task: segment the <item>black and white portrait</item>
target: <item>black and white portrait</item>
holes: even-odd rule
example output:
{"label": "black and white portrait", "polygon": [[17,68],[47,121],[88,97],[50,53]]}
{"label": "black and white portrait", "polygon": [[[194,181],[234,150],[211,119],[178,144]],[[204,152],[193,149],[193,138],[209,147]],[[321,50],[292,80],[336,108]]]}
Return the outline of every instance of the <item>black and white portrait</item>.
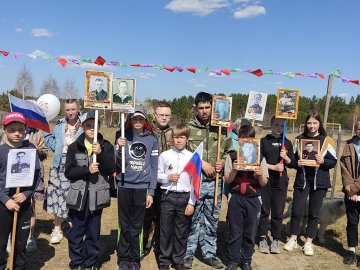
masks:
{"label": "black and white portrait", "polygon": [[297,90],[282,89],[278,89],[277,103],[276,108],[276,117],[280,118],[295,119],[297,118],[298,105],[299,95],[299,91]]}
{"label": "black and white portrait", "polygon": [[110,96],[112,85],[112,73],[107,72],[95,71],[86,71],[85,85],[85,89],[84,108],[110,108]]}
{"label": "black and white portrait", "polygon": [[238,166],[238,170],[255,170],[256,167],[260,165],[259,143],[259,140],[254,138],[239,138],[238,143],[238,159],[239,161]]}
{"label": "black and white portrait", "polygon": [[113,80],[112,93],[112,109],[115,110],[125,112],[131,112],[133,108],[135,105],[135,85],[136,87],[135,79],[125,78],[117,78]]}
{"label": "black and white portrait", "polygon": [[267,94],[254,91],[250,91],[246,110],[245,115],[246,119],[252,119],[260,121],[262,121],[264,116],[267,98]]}
{"label": "black and white portrait", "polygon": [[24,151],[21,151],[16,153],[15,162],[12,164],[11,169],[11,173],[24,173],[29,172],[30,168],[29,160]]}

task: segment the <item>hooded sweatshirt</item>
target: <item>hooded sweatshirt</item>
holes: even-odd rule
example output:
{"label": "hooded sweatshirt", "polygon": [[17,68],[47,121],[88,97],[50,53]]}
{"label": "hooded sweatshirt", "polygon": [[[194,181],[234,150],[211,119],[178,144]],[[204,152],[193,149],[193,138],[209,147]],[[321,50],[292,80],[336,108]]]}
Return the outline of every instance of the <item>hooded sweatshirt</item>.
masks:
{"label": "hooded sweatshirt", "polygon": [[[141,112],[146,118],[143,132],[139,134],[134,134],[132,130],[131,118],[134,114],[129,114],[125,123],[125,136],[126,140],[125,151],[125,173],[121,174],[121,169],[119,165],[121,165],[121,149],[116,151],[117,165],[117,174],[116,178],[118,187],[136,189],[148,189],[148,195],[154,195],[157,183],[158,159],[158,150],[159,148],[157,139],[153,136],[151,126],[146,114],[145,109],[141,106],[135,106],[135,112]],[[116,139],[120,137],[121,132],[117,132]]]}

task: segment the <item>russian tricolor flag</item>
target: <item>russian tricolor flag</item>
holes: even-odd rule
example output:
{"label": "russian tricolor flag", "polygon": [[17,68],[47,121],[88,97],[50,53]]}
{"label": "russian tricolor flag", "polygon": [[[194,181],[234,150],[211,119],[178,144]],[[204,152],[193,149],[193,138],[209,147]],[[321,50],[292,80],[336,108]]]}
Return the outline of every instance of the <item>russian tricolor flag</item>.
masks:
{"label": "russian tricolor flag", "polygon": [[26,120],[26,126],[35,128],[48,132],[50,132],[50,127],[48,122],[43,111],[42,110],[39,106],[29,101],[24,100],[11,95],[7,95],[9,96],[9,100],[10,106],[12,112],[19,112],[23,114],[25,116]]}
{"label": "russian tricolor flag", "polygon": [[185,171],[189,174],[192,179],[192,184],[194,189],[194,193],[196,200],[199,200],[200,194],[200,188],[202,179],[201,174],[202,165],[203,147],[203,142],[201,142],[199,146],[196,149],[188,163],[185,165],[184,170]]}

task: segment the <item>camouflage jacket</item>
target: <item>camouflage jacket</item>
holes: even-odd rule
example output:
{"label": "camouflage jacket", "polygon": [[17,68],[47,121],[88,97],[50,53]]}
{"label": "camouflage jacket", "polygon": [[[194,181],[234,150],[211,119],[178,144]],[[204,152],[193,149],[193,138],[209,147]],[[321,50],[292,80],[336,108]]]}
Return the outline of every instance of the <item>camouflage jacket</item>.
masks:
{"label": "camouflage jacket", "polygon": [[[199,144],[202,142],[204,143],[203,154],[202,160],[203,160],[209,163],[213,166],[215,165],[217,158],[218,138],[219,128],[218,126],[204,125],[195,117],[195,118],[189,121],[187,125],[190,129],[190,133],[189,140],[187,145],[187,149],[192,152],[194,152]],[[224,155],[232,149],[232,143],[231,138],[228,133],[226,128],[221,128],[221,135],[220,158],[225,161],[226,156]]]}
{"label": "camouflage jacket", "polygon": [[172,131],[170,127],[168,126],[167,128],[163,129],[158,128],[153,122],[152,126],[153,134],[158,140],[159,146],[159,155],[163,152],[170,149],[172,145]]}

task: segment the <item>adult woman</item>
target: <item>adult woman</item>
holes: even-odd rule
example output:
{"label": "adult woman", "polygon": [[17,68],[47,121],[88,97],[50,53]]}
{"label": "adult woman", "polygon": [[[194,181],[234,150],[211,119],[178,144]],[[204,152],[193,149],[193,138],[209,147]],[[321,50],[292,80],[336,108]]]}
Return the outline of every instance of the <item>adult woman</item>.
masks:
{"label": "adult woman", "polygon": [[[335,145],[333,139],[327,136],[319,114],[315,112],[310,112],[306,118],[304,132],[295,139],[294,147],[295,157],[297,161],[297,171],[294,186],[293,201],[291,219],[291,226],[290,228],[291,236],[283,249],[290,251],[297,247],[297,236],[300,230],[300,226],[306,204],[306,201],[309,196],[309,207],[308,222],[306,230],[306,241],[303,247],[303,251],[305,255],[310,256],[314,255],[312,242],[315,236],[319,220],[320,209],[327,191],[330,186],[329,170],[335,167],[336,163],[336,154],[333,146]],[[320,167],[313,167],[305,166],[305,161],[300,159],[301,153],[299,147],[302,139],[319,140],[321,149],[320,153],[315,155],[315,158]]]}
{"label": "adult woman", "polygon": [[50,150],[54,152],[53,160],[50,169],[50,175],[47,190],[47,199],[46,210],[47,212],[55,215],[54,228],[51,234],[51,238],[50,243],[55,244],[60,243],[63,237],[63,233],[61,229],[61,224],[63,219],[67,218],[68,212],[66,205],[66,197],[70,186],[70,182],[64,175],[66,155],[68,147],[71,143],[75,141],[82,132],[81,124],[79,120],[79,102],[75,99],[67,99],[64,106],[64,109],[66,117],[59,120],[55,126],[51,134],[47,133],[44,136],[45,143]]}

